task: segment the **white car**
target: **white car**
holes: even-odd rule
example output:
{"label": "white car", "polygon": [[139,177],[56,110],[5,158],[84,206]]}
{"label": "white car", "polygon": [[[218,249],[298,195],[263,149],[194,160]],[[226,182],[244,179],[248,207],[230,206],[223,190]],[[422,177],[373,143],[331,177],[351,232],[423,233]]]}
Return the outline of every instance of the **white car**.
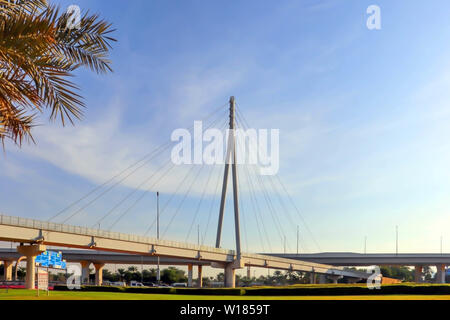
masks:
{"label": "white car", "polygon": [[126,283],[124,282],[113,282],[112,281],[111,286],[124,287],[126,286]]}
{"label": "white car", "polygon": [[131,287],[144,287],[144,285],[140,282],[135,281],[131,281],[130,284]]}
{"label": "white car", "polygon": [[187,287],[187,283],[175,283],[171,286],[176,287]]}

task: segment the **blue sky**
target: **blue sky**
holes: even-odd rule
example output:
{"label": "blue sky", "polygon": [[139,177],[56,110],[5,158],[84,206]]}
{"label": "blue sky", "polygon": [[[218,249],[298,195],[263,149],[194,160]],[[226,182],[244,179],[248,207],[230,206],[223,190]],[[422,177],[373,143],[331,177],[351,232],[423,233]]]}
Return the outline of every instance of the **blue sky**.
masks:
{"label": "blue sky", "polygon": [[[446,252],[450,250],[449,160],[450,82],[449,2],[445,1],[263,1],[57,1],[63,9],[74,3],[84,9],[99,13],[114,24],[117,40],[112,55],[114,74],[100,77],[83,70],[77,73],[76,82],[80,84],[87,107],[84,120],[73,127],[62,128],[58,123],[48,124],[45,115],[39,120],[43,125],[33,132],[39,144],[25,146],[20,150],[9,144],[0,162],[1,213],[39,219],[48,218],[168,139],[174,129],[188,127],[219,106],[226,104],[231,95],[236,96],[240,108],[254,128],[280,128],[281,155],[279,175],[290,191],[320,248],[316,246],[305,226],[292,211],[293,224],[282,211],[278,211],[291,251],[295,250],[295,225],[300,224],[303,251],[362,251],[366,235],[368,252],[393,252],[395,248],[395,226],[399,224],[401,252],[438,252],[441,234]],[[84,211],[70,223],[90,226],[139,183],[145,173],[125,183]],[[114,230],[143,234],[155,216],[155,196],[148,194]],[[200,183],[168,232],[167,238],[184,241],[202,190]],[[243,250],[261,251],[256,222],[246,206],[250,205],[243,191],[243,216],[247,233]],[[381,6],[382,30],[366,29],[366,9],[371,3]],[[165,200],[177,186],[187,168],[180,168],[159,187]],[[263,212],[274,251],[282,251],[282,244],[267,209]],[[232,212],[227,209],[223,247],[234,248]],[[206,232],[206,244],[213,245],[218,213],[216,209]],[[204,233],[209,209],[207,203],[199,212],[198,223]],[[159,163],[152,163],[146,171],[151,172]],[[197,242],[194,231],[188,241]],[[174,202],[169,208],[175,211],[178,203]]]}

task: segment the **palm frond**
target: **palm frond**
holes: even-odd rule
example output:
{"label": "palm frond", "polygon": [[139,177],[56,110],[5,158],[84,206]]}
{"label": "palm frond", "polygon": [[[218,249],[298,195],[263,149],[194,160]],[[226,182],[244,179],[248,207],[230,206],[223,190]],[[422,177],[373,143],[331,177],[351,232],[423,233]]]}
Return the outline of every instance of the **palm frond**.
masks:
{"label": "palm frond", "polygon": [[87,12],[82,16],[79,29],[69,30],[65,26],[69,18],[67,14],[59,14],[59,9],[55,6],[49,6],[45,0],[0,0],[0,140],[10,139],[20,145],[24,139],[32,139],[31,132],[36,114],[47,108],[51,110],[50,118],[54,120],[59,118],[64,126],[68,120],[72,125],[75,119],[82,119],[84,104],[77,85],[70,80],[73,76],[73,71],[81,67],[86,67],[97,73],[112,72],[111,63],[108,57],[112,42],[117,41],[110,36],[113,31],[112,26],[97,15],[91,15]]}

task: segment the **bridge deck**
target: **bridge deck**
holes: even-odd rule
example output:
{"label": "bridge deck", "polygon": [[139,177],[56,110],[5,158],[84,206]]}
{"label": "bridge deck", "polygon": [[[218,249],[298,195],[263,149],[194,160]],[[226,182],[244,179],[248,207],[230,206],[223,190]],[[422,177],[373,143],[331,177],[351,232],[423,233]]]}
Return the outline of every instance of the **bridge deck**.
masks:
{"label": "bridge deck", "polygon": [[306,254],[265,254],[290,259],[294,259],[337,266],[348,266],[397,265],[409,266],[422,265],[434,265],[441,264],[450,265],[450,254],[428,253],[374,253],[368,254],[340,252],[330,252],[326,253]]}
{"label": "bridge deck", "polygon": [[[219,267],[223,267],[227,264],[235,262],[236,258],[234,251],[206,246],[201,246],[179,242],[163,240],[158,240],[153,238],[89,228],[59,224],[24,218],[0,215],[0,240],[24,243],[39,243],[54,246],[84,249],[142,255],[156,256],[172,258],[191,259],[210,263]],[[257,254],[243,253],[238,266],[245,266],[260,267],[287,270],[313,272],[321,274],[338,275],[361,278],[367,278],[369,274],[344,270],[344,268],[317,263]]]}

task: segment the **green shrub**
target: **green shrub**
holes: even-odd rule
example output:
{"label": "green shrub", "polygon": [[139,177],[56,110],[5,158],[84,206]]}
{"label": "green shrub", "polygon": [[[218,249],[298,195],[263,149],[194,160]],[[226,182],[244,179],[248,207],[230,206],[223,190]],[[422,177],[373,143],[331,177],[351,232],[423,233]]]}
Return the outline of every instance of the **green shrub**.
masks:
{"label": "green shrub", "polygon": [[77,291],[96,292],[125,292],[125,288],[121,287],[106,286],[102,287],[89,285],[82,285],[79,289],[75,289],[71,290],[66,286],[55,286],[54,289],[56,291]]}
{"label": "green shrub", "polygon": [[54,287],[54,291],[69,291],[69,288],[67,286],[63,285],[55,285]]}
{"label": "green shrub", "polygon": [[188,295],[213,295],[234,296],[238,296],[245,295],[245,289],[239,288],[176,288],[176,292],[177,294]]}
{"label": "green shrub", "polygon": [[125,287],[124,289],[125,291],[123,292],[132,293],[152,294],[173,294],[177,293],[175,288],[163,287]]}
{"label": "green shrub", "polygon": [[421,295],[441,295],[450,294],[450,286],[446,285],[420,284],[397,284],[395,285],[384,285],[379,289],[374,289],[370,290],[366,285],[328,286],[312,286],[278,287],[274,287],[246,288],[246,296],[331,296],[354,295],[391,295],[398,294]]}
{"label": "green shrub", "polygon": [[[400,294],[411,295],[450,295],[450,285],[440,284],[422,284],[406,283],[404,284],[382,285],[380,290],[369,290],[365,284],[349,285],[300,285],[285,287],[260,287],[238,288],[180,288],[136,287],[113,287],[107,286],[101,287],[86,285],[81,286],[80,291],[105,292],[119,292],[149,294],[169,294],[192,295],[201,295],[242,296],[331,296],[354,295],[396,295]],[[68,291],[67,286],[55,286],[53,290],[60,291]]]}

